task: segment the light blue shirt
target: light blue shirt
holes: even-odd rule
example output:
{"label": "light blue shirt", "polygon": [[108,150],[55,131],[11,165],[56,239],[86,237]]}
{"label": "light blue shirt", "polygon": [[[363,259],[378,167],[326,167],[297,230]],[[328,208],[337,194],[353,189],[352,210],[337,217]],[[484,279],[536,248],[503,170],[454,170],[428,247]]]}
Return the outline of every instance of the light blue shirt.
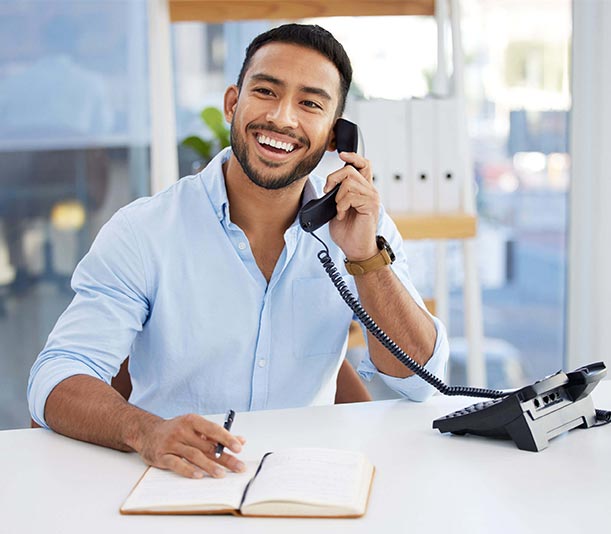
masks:
{"label": "light blue shirt", "polygon": [[[259,270],[245,234],[231,219],[221,164],[231,156],[229,148],[217,156],[201,173],[185,178],[155,196],[140,199],[119,210],[101,230],[91,248],[73,273],[72,284],[76,296],[58,321],[31,371],[27,392],[32,419],[45,427],[44,409],[47,396],[59,382],[74,374],[85,374],[110,382],[127,355],[133,388],[130,403],[165,418],[192,412],[203,414],[221,413],[230,408],[240,411],[333,404],[338,371],[346,352],[348,328],[354,315],[341,298],[316,257],[321,245],[295,222],[284,233],[285,245],[268,284]],[[412,296],[423,306],[421,299],[410,281],[401,238],[392,220],[381,210],[378,232],[390,242],[398,258],[392,267]],[[423,400],[434,391],[417,376],[402,379],[380,375],[389,386],[412,400]],[[434,353],[426,368],[442,378],[449,351],[444,326],[436,319],[437,338]],[[343,267],[343,252],[331,241],[327,224],[316,233],[329,245],[331,256],[354,292],[355,284]],[[304,201],[321,195],[324,179],[312,176],[305,186]],[[378,372],[367,357],[358,370],[366,380]]]}

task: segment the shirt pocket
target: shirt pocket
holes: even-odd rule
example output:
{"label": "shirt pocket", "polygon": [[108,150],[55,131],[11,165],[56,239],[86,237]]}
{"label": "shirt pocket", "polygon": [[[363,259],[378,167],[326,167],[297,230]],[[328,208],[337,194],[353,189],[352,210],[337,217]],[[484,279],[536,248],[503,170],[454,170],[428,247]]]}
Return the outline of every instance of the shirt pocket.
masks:
{"label": "shirt pocket", "polygon": [[308,358],[330,356],[338,356],[342,349],[347,337],[349,325],[352,317],[352,312],[328,278],[307,278],[293,280],[293,350],[296,358]]}

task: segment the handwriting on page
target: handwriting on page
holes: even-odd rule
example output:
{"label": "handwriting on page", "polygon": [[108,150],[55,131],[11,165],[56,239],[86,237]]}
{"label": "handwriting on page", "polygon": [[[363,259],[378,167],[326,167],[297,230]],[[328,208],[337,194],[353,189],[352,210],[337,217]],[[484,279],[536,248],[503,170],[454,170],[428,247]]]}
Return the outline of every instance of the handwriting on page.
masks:
{"label": "handwriting on page", "polygon": [[256,502],[277,500],[282,501],[308,502],[314,504],[333,504],[338,505],[349,504],[354,500],[364,468],[361,455],[348,451],[332,451],[325,449],[294,449],[272,454],[267,457],[259,475],[255,480],[249,490],[245,504]]}

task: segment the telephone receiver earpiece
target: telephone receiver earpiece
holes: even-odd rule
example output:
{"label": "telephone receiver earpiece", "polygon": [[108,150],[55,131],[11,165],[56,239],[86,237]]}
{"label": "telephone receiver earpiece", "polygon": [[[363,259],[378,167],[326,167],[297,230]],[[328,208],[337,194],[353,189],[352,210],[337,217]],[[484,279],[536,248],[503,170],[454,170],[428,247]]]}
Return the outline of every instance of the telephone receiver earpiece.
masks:
{"label": "telephone receiver earpiece", "polygon": [[[310,200],[299,212],[299,222],[302,228],[307,232],[313,232],[328,222],[336,216],[337,212],[335,199],[340,186],[340,183],[329,192],[319,199]],[[343,118],[338,118],[334,128],[336,148],[338,152],[359,152],[359,147],[362,147],[362,142],[359,144],[359,130],[357,125]]]}

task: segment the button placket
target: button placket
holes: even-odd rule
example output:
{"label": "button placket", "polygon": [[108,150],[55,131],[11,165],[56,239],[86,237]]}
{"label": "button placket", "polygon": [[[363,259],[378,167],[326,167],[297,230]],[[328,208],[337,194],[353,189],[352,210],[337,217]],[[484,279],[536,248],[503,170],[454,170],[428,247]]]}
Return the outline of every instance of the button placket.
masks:
{"label": "button placket", "polygon": [[271,293],[269,285],[264,296],[260,319],[259,333],[259,337],[255,351],[255,364],[253,370],[252,386],[253,385],[251,404],[251,409],[266,409],[269,392],[269,355],[271,343],[271,304],[270,297]]}

